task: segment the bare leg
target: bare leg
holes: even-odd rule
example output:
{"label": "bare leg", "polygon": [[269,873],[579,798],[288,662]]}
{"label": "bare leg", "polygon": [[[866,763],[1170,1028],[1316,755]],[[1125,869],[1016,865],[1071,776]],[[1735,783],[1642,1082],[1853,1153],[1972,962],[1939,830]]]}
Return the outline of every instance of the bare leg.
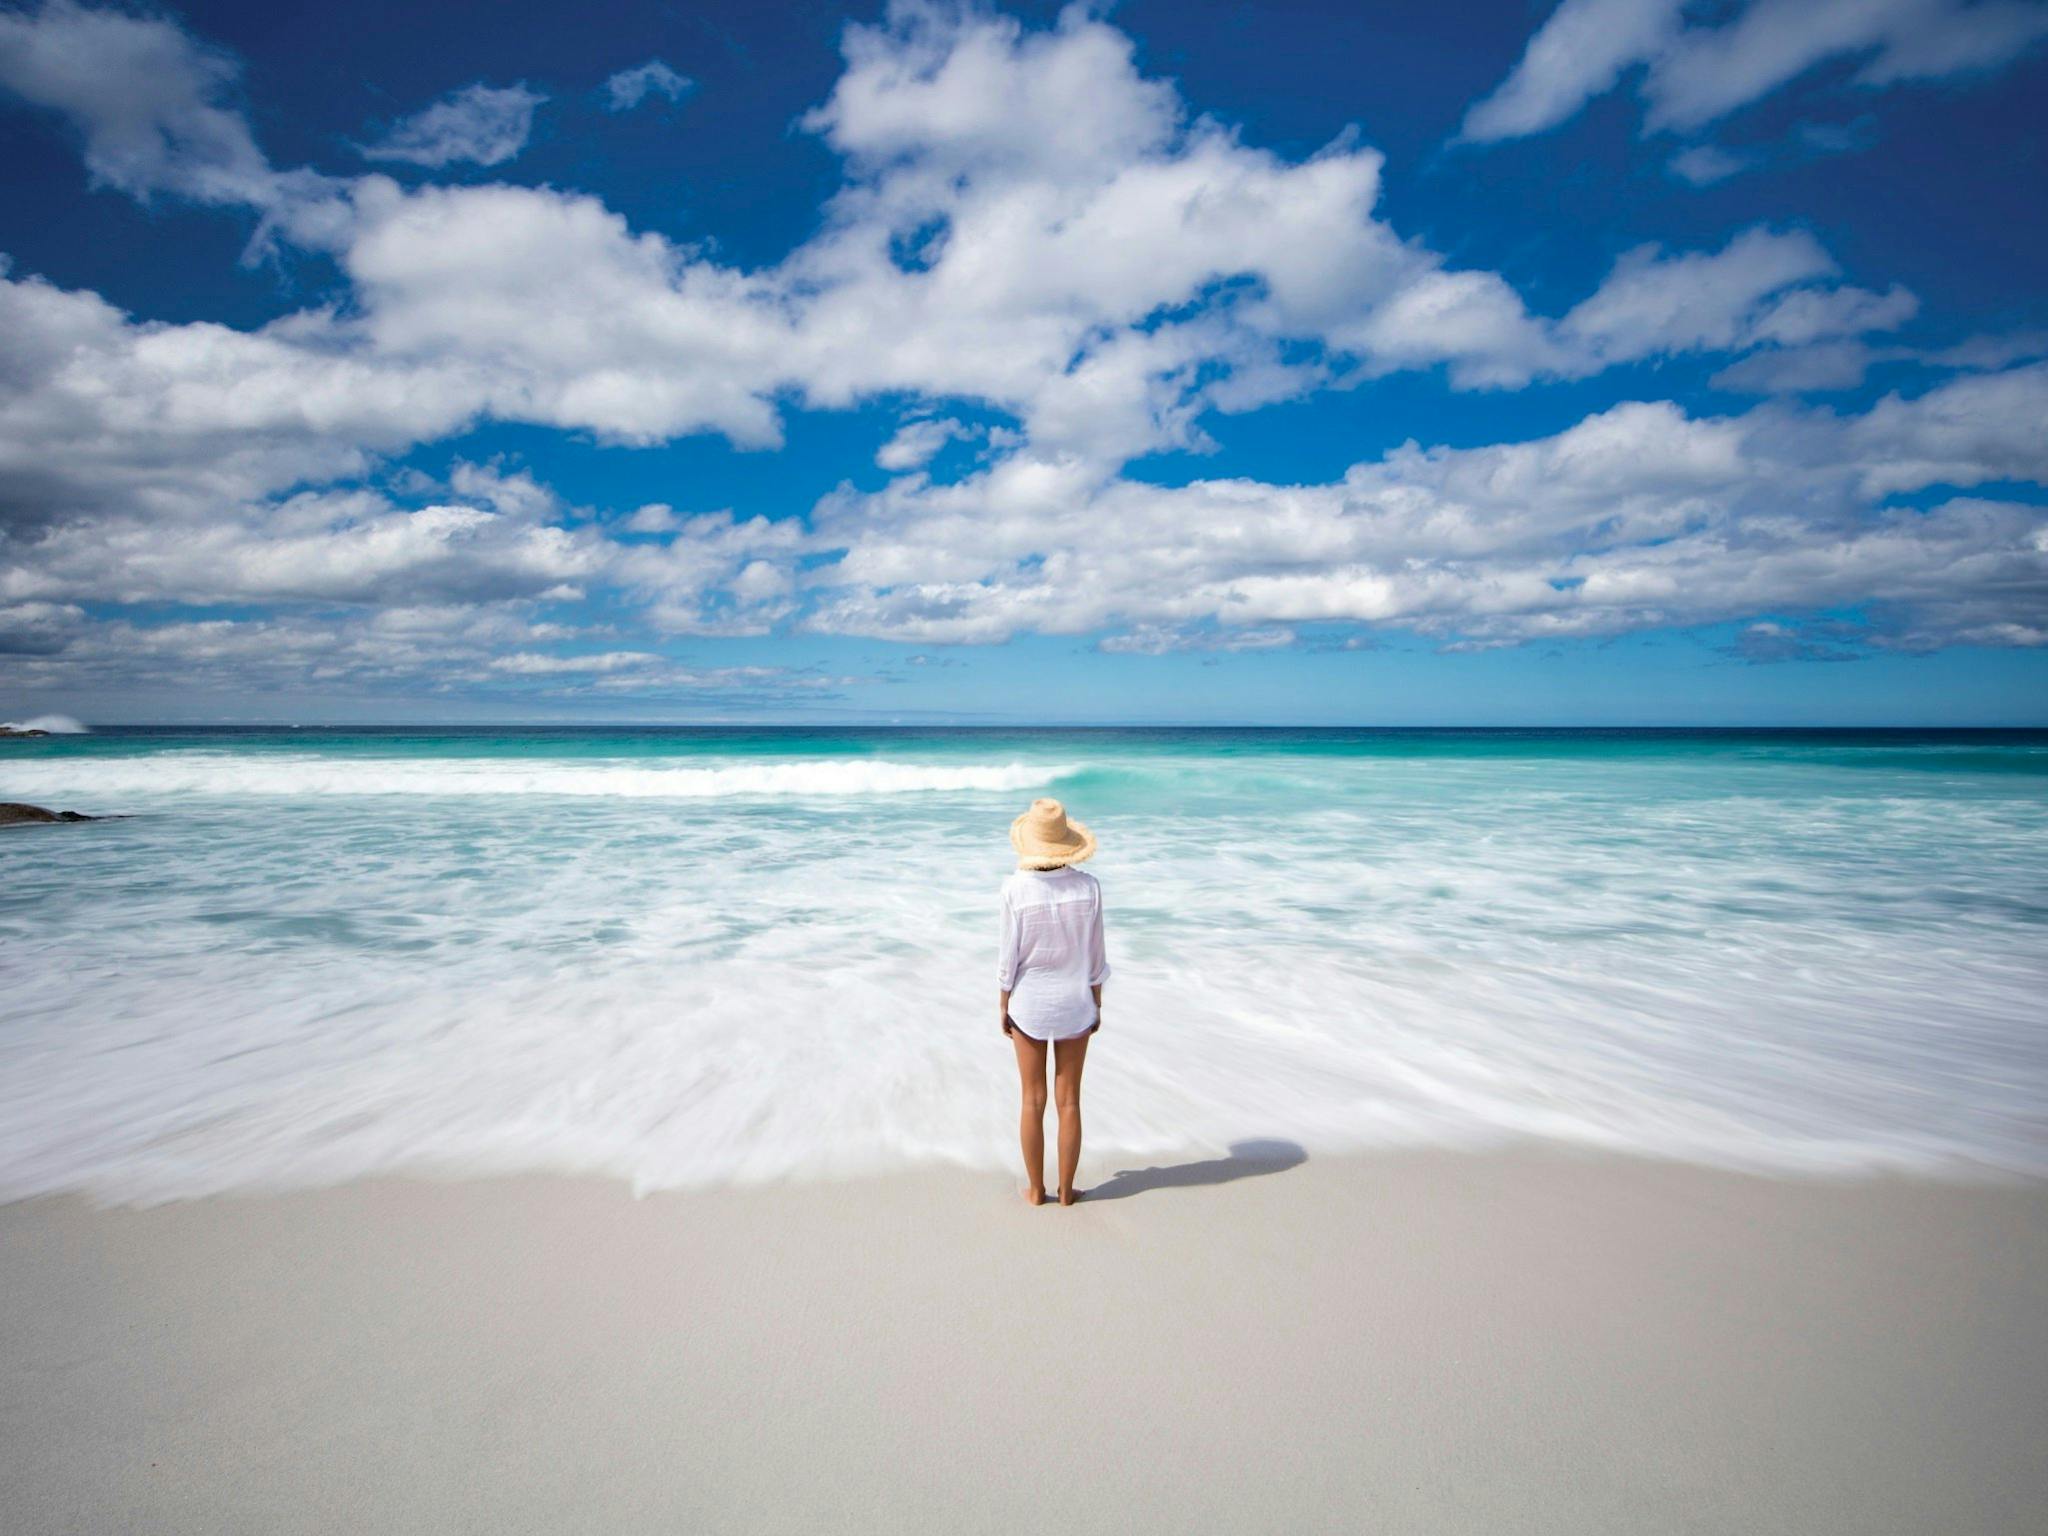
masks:
{"label": "bare leg", "polygon": [[1055,1097],[1059,1121],[1058,1142],[1060,1203],[1071,1206],[1079,1197],[1074,1185],[1082,1139],[1080,1097],[1082,1076],[1089,1041],[1092,1035],[1092,1031],[1078,1037],[1055,1042]]}
{"label": "bare leg", "polygon": [[1039,1205],[1045,1201],[1043,1120],[1047,1099],[1046,1080],[1047,1044],[1028,1035],[1021,1029],[1013,1026],[1008,1032],[1016,1053],[1021,1089],[1020,1143],[1028,1184],[1025,1195],[1028,1204]]}

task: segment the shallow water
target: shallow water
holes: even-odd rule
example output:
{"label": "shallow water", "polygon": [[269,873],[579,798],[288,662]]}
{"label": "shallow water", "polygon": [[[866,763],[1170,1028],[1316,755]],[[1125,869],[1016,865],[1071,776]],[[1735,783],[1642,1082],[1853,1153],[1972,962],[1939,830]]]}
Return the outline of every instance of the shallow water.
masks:
{"label": "shallow water", "polygon": [[1089,1068],[1089,1141],[1099,1169],[1252,1137],[1287,1137],[1313,1151],[1528,1138],[1783,1171],[2048,1169],[2048,733],[280,731],[115,733],[0,743],[0,796],[131,819],[0,832],[0,1196],[73,1188],[136,1200],[420,1168],[606,1171],[647,1187],[946,1160],[998,1167],[1012,1158],[1011,1052],[994,1025],[994,889],[1009,865],[1003,828],[1034,793],[1057,793],[1100,834],[1114,979]]}

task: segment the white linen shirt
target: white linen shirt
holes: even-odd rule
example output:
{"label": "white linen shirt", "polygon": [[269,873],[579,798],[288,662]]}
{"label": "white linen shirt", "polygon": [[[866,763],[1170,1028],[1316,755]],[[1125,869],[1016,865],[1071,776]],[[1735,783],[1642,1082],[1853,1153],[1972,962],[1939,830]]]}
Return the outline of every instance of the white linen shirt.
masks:
{"label": "white linen shirt", "polygon": [[1010,993],[1009,1018],[1024,1033],[1036,1039],[1051,1040],[1077,1037],[1093,1027],[1099,1017],[1090,989],[1108,979],[1101,890],[1093,875],[1068,866],[1051,870],[1018,870],[1006,878],[1001,889],[1000,989]]}

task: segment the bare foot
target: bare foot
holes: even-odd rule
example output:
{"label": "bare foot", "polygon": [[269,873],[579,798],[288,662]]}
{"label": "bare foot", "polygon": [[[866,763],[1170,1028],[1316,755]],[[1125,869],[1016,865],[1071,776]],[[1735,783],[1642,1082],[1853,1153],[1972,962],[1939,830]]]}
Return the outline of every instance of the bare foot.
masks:
{"label": "bare foot", "polygon": [[1028,1205],[1035,1206],[1041,1206],[1047,1200],[1047,1193],[1043,1187],[1024,1190],[1023,1197]]}
{"label": "bare foot", "polygon": [[1060,1193],[1060,1205],[1065,1206],[1070,1206],[1076,1203],[1081,1197],[1080,1192],[1071,1188],[1063,1188]]}

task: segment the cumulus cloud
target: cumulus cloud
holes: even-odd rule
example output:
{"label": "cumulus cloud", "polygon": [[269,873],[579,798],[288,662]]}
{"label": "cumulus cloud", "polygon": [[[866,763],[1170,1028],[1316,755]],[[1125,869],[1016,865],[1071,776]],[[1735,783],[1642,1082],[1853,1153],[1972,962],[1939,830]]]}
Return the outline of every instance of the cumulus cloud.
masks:
{"label": "cumulus cloud", "polygon": [[[845,157],[849,174],[818,235],[773,267],[742,271],[633,228],[595,198],[543,187],[401,187],[382,175],[321,184],[319,203],[262,201],[270,171],[250,145],[248,194],[281,236],[332,250],[351,286],[346,308],[298,314],[252,335],[198,326],[103,336],[120,389],[80,378],[83,420],[108,401],[183,386],[193,433],[217,392],[251,410],[231,382],[259,363],[276,375],[276,415],[313,400],[328,412],[323,450],[337,459],[486,419],[541,423],[639,444],[709,430],[750,448],[778,445],[784,402],[834,410],[886,395],[968,400],[1012,415],[1033,444],[1113,463],[1162,449],[1210,447],[1204,420],[1299,396],[1337,378],[1443,366],[1459,388],[1504,388],[1679,349],[1744,345],[1739,323],[1630,329],[1625,312],[1689,281],[1828,284],[1833,266],[1809,238],[1751,235],[1713,258],[1637,254],[1561,323],[1533,313],[1498,273],[1454,267],[1377,215],[1381,155],[1347,136],[1306,161],[1288,162],[1187,111],[1172,87],[1137,71],[1129,38],[1080,9],[1040,32],[1000,16],[899,3],[882,23],[848,30],[846,71],[806,123]],[[523,136],[527,98],[515,133],[477,130],[468,108],[506,95],[479,86],[411,121],[392,153],[489,159]],[[182,47],[188,78],[212,80],[203,51],[164,24],[116,18],[162,47]],[[919,428],[884,453],[905,465],[935,429]]]}
{"label": "cumulus cloud", "polygon": [[98,183],[141,197],[164,191],[208,203],[261,201],[274,175],[232,97],[239,67],[229,55],[194,40],[170,20],[87,8],[62,0],[49,0],[31,10],[0,11],[0,83],[28,102],[63,114],[80,129],[87,168]]}
{"label": "cumulus cloud", "polygon": [[648,621],[662,633],[701,636],[763,635],[796,609],[794,566],[807,544],[805,529],[794,519],[736,518],[729,510],[680,518],[673,536],[658,544],[639,544],[617,551],[610,579],[643,609]]}
{"label": "cumulus cloud", "polygon": [[1556,332],[1579,361],[1578,372],[1659,356],[1795,348],[1896,330],[1918,313],[1918,297],[1897,284],[1883,294],[1836,282],[1837,266],[1813,237],[1802,231],[1774,231],[1760,226],[1738,234],[1719,252],[1668,253],[1652,244],[1625,253],[1596,292],[1564,316]]}
{"label": "cumulus cloud", "polygon": [[[986,12],[902,3],[846,33],[844,73],[804,125],[842,158],[845,176],[814,234],[780,261],[750,270],[634,227],[597,198],[547,187],[404,185],[381,173],[341,179],[271,168],[232,102],[233,66],[167,22],[54,2],[0,23],[0,79],[75,124],[94,175],[111,186],[253,208],[273,236],[329,252],[343,281],[335,300],[254,329],[138,320],[94,295],[0,273],[0,642],[52,680],[68,666],[111,676],[123,646],[158,680],[210,664],[351,679],[447,677],[493,686],[713,687],[662,659],[667,638],[757,635],[785,629],[970,643],[1025,633],[1102,634],[1106,650],[1281,646],[1312,625],[1401,626],[1449,645],[1495,644],[1867,602],[1877,644],[2024,643],[2042,628],[2039,509],[1961,490],[2042,476],[2043,382],[2022,351],[1940,363],[1995,370],[1882,402],[1859,418],[1775,403],[1731,418],[1630,401],[1537,442],[1398,450],[1319,486],[1216,477],[1173,486],[1127,477],[1125,465],[1158,450],[1206,450],[1222,417],[1400,369],[1442,369],[1454,388],[1501,389],[1687,353],[1730,360],[1725,386],[1770,392],[1866,366],[1918,306],[1906,289],[1855,286],[1808,232],[1758,226],[1703,252],[1640,246],[1562,314],[1535,313],[1500,273],[1461,266],[1393,227],[1380,208],[1381,155],[1350,134],[1299,160],[1256,148],[1138,69],[1130,39],[1083,8],[1040,30]],[[665,500],[614,517],[571,514],[548,489],[501,469],[459,465],[445,484],[371,490],[390,457],[485,422],[524,422],[636,445],[713,432],[749,449],[779,446],[787,409],[845,409],[881,400],[902,414],[875,462],[897,479],[872,495],[841,489],[804,518],[679,512]],[[458,94],[408,124],[420,164],[456,143],[477,164],[524,141],[533,106],[497,139],[426,122]],[[79,30],[120,68],[156,72],[128,95],[78,75]],[[574,602],[604,602],[634,633],[589,635],[561,617]],[[976,468],[948,484],[932,477],[942,447],[973,432]],[[188,609],[177,624],[88,616],[104,605]],[[1888,507],[1886,497],[1945,484],[1929,511]],[[1552,92],[1517,109],[1531,121],[1570,95]],[[969,430],[950,411],[990,413],[998,423]]]}
{"label": "cumulus cloud", "polygon": [[0,368],[0,524],[35,524],[113,512],[163,519],[202,518],[208,510],[303,484],[360,476],[379,454],[455,430],[485,404],[484,381],[460,361],[393,361],[368,354],[326,311],[296,316],[250,333],[208,323],[172,326],[137,323],[94,294],[65,291],[38,279],[0,277],[0,329],[9,340]]}
{"label": "cumulus cloud", "polygon": [[1885,505],[1892,493],[2048,476],[2048,369],[2038,365],[1886,399],[1862,418],[1768,407],[1734,418],[1693,418],[1669,403],[1624,403],[1549,439],[1468,449],[1405,447],[1325,485],[1218,480],[1168,487],[1091,474],[1084,465],[1020,454],[950,486],[905,479],[872,496],[842,492],[819,509],[818,536],[844,552],[806,575],[818,595],[810,626],[917,642],[994,642],[1025,631],[1081,634],[1122,627],[1111,648],[1158,650],[1189,634],[1264,635],[1311,623],[1393,626],[1458,645],[1597,635],[1857,602],[1889,616],[1872,637],[1885,644],[2021,643],[2048,619],[2048,509],[1952,495],[1926,511]]}
{"label": "cumulus cloud", "polygon": [[0,594],[44,601],[80,596],[124,604],[168,602],[209,605],[262,601],[378,604],[435,601],[485,602],[568,591],[602,571],[609,553],[590,533],[530,521],[469,504],[396,508],[368,491],[316,492],[226,510],[198,525],[170,526],[124,517],[83,517],[67,521],[18,548],[0,569]]}
{"label": "cumulus cloud", "polygon": [[1715,9],[1688,23],[1683,0],[1564,0],[1534,34],[1521,58],[1500,86],[1468,111],[1462,136],[1478,142],[1522,137],[1556,127],[1639,68],[1648,130],[1694,131],[1762,98],[1826,61],[1855,60],[1854,84],[1873,89],[1993,69],[2015,59],[2048,33],[2048,6],[2027,0],[1751,0],[1730,18]]}
{"label": "cumulus cloud", "polygon": [[618,112],[630,110],[651,96],[660,96],[673,103],[679,101],[695,87],[693,82],[656,57],[639,65],[615,72],[605,82],[608,110]]}
{"label": "cumulus cloud", "polygon": [[528,144],[535,111],[547,98],[522,84],[494,88],[480,82],[460,89],[393,125],[381,140],[360,149],[366,158],[435,168],[463,162],[492,166],[511,160]]}
{"label": "cumulus cloud", "polygon": [[637,508],[624,519],[622,525],[627,531],[648,534],[673,532],[681,525],[681,521],[673,507],[665,503],[649,503]]}
{"label": "cumulus cloud", "polygon": [[1834,264],[1815,239],[1801,231],[1781,233],[1757,227],[1738,236],[1719,252],[1670,255],[1651,244],[1626,252],[1597,292],[1564,316],[1562,329],[1583,352],[1606,361],[1627,361],[1679,351],[1732,349],[1760,323],[1759,304],[1774,294],[1834,273]]}
{"label": "cumulus cloud", "polygon": [[899,472],[921,469],[950,441],[971,435],[967,428],[954,420],[925,418],[904,423],[876,454],[876,464],[883,469]]}
{"label": "cumulus cloud", "polygon": [[1846,428],[1866,494],[1878,496],[1941,484],[1972,486],[2004,479],[2043,484],[2048,474],[2048,364],[2039,364],[1959,378],[1912,399],[1893,392]]}
{"label": "cumulus cloud", "polygon": [[191,37],[170,19],[81,6],[70,0],[46,0],[32,9],[0,10],[0,89],[65,118],[80,135],[86,167],[94,182],[147,201],[159,192],[209,205],[252,207],[265,215],[250,255],[259,254],[280,231],[310,245],[329,237],[339,216],[334,181],[310,170],[278,171],[259,149],[234,95],[240,67],[232,57]]}

